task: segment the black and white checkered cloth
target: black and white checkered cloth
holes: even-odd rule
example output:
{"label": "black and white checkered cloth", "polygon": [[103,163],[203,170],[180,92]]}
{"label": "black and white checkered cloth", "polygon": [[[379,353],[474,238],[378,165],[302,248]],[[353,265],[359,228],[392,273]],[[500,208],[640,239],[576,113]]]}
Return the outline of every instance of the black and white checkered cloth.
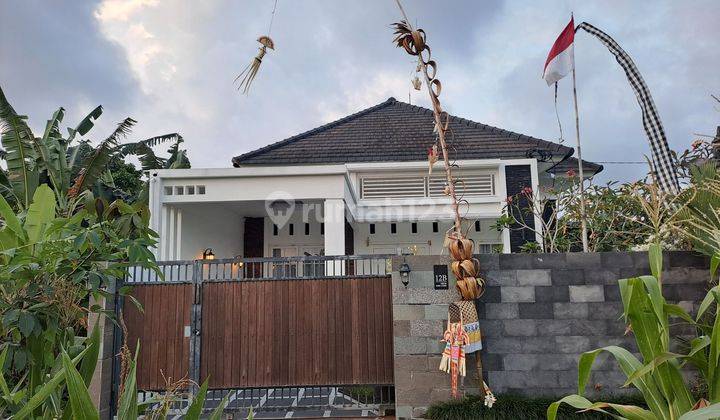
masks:
{"label": "black and white checkered cloth", "polygon": [[661,189],[666,192],[677,193],[679,188],[675,164],[667,142],[666,136],[652,97],[648,88],[630,56],[617,44],[615,40],[605,33],[587,22],[582,22],[575,30],[582,29],[598,38],[612,53],[624,71],[641,107],[643,125],[651,146],[653,171],[656,179]]}

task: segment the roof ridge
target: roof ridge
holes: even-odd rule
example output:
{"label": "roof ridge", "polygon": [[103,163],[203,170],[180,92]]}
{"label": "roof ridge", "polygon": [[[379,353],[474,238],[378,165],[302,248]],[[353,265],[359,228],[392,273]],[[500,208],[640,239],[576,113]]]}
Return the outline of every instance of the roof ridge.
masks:
{"label": "roof ridge", "polygon": [[373,106],[312,129],[276,142],[237,156],[232,158],[232,164],[236,167],[240,165],[240,161],[294,142],[302,139],[311,135],[337,126],[359,117],[383,108],[389,105],[400,102],[391,96],[385,101]]}

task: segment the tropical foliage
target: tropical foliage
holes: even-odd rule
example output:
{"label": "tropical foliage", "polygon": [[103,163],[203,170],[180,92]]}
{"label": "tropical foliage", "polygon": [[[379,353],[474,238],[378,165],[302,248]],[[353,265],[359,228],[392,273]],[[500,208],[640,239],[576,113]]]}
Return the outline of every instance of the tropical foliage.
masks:
{"label": "tropical foliage", "polygon": [[[108,206],[102,199],[90,200],[69,216],[59,215],[55,194],[47,184],[41,184],[35,188],[33,197],[25,210],[16,213],[5,199],[0,196],[0,216],[2,220],[0,231],[0,338],[4,375],[0,388],[6,395],[0,402],[0,409],[11,414],[31,405],[35,390],[57,373],[64,353],[74,359],[81,354],[97,351],[87,345],[84,337],[87,326],[88,312],[104,312],[100,306],[88,307],[91,295],[98,302],[107,292],[106,286],[123,275],[128,264],[154,268],[154,259],[147,247],[154,244],[154,233],[147,228],[149,215],[145,207],[131,206],[119,200]],[[56,413],[64,407],[61,392],[39,402],[47,405],[38,410]],[[80,368],[84,379],[92,375],[93,364]]]}
{"label": "tropical foliage", "polygon": [[[498,229],[508,228],[525,232],[528,241],[523,247],[524,252],[569,252],[582,250],[580,223],[580,213],[581,197],[579,193],[580,179],[572,174],[567,178],[557,178],[554,186],[537,192],[528,187],[518,194],[507,198],[504,214],[495,224]],[[642,183],[626,184],[609,183],[602,186],[585,181],[585,206],[588,235],[589,252],[624,251],[643,244],[649,229],[645,222],[645,215],[639,203],[633,196],[642,192]],[[541,243],[535,242],[536,235],[542,239]]]}
{"label": "tropical foliage", "polygon": [[[129,194],[118,188],[113,176],[113,168],[128,169],[122,166],[125,156],[134,155],[138,157],[144,170],[172,167],[190,167],[185,152],[180,147],[183,140],[179,134],[172,133],[134,142],[121,144],[121,140],[128,136],[136,121],[131,118],[124,119],[111,134],[94,146],[87,140],[82,139],[93,127],[103,111],[101,106],[97,107],[73,128],[68,127],[66,137],[60,129],[65,113],[64,108],[59,108],[47,122],[42,136],[35,136],[27,124],[25,117],[16,113],[0,88],[0,139],[4,149],[0,156],[6,163],[7,169],[0,169],[0,193],[17,209],[27,209],[37,185],[48,184],[55,194],[60,212],[66,215],[72,214],[77,204],[76,198],[88,191],[92,191],[96,196],[111,200],[118,198],[134,198]],[[172,142],[169,158],[160,158],[154,154],[152,147],[165,142]],[[139,182],[140,173],[135,172]]]}

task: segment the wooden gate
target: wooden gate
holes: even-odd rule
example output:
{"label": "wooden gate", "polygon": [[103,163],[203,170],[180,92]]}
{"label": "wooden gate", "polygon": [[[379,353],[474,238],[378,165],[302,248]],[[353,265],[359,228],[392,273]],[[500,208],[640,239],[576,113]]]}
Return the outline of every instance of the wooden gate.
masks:
{"label": "wooden gate", "polygon": [[372,385],[392,386],[393,381],[392,308],[391,280],[383,257],[291,257],[285,258],[173,262],[160,263],[164,278],[143,270],[132,272],[125,283],[133,286],[131,294],[143,307],[142,312],[126,299],[122,305],[127,332],[126,339],[133,352],[136,341],[140,342],[137,375],[138,390],[165,390],[168,381],[187,378],[199,383],[209,378],[210,389],[245,389],[250,388]]}
{"label": "wooden gate", "polygon": [[252,282],[211,282],[203,284],[202,344],[200,378],[210,377],[210,386],[216,388],[242,388],[249,387],[366,384],[392,384],[393,372],[391,295],[390,277],[372,278],[258,281]]}

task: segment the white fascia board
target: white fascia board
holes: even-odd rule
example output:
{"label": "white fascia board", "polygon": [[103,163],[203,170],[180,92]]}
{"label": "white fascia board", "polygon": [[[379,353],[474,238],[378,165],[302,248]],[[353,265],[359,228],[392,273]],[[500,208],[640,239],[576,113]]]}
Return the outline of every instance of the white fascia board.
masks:
{"label": "white fascia board", "polygon": [[245,177],[265,177],[282,176],[305,175],[321,175],[344,174],[348,171],[344,165],[298,165],[294,166],[265,166],[251,167],[229,168],[202,168],[180,169],[169,169],[153,170],[149,171],[150,176],[155,176],[166,179],[174,178],[178,179],[187,178],[222,178]]}

